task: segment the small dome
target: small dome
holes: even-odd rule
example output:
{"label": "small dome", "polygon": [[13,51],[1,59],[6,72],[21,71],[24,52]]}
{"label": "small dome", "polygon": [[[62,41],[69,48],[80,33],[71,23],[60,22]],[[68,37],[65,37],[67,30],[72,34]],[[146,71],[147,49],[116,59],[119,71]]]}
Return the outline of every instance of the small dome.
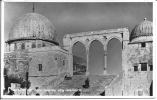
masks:
{"label": "small dome", "polygon": [[51,22],[44,16],[37,13],[29,13],[27,14],[26,14],[19,18],[13,25],[10,31],[9,36],[9,40],[6,42],[16,41],[20,39],[37,39],[46,40],[50,42],[56,42],[56,34],[55,29]]}
{"label": "small dome", "polygon": [[[135,26],[131,33],[130,38],[131,43],[133,41],[134,41],[135,38],[137,42],[137,38],[144,36],[153,36],[153,24],[150,20],[149,22],[145,17],[144,21],[139,24]],[[144,40],[146,40],[145,38]]]}

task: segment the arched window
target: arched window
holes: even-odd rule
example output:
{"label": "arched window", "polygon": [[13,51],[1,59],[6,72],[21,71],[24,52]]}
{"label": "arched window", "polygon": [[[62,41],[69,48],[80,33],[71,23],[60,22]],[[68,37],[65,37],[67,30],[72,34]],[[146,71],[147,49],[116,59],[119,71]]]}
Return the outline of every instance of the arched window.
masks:
{"label": "arched window", "polygon": [[23,51],[25,49],[25,45],[26,44],[22,43],[21,48]]}
{"label": "arched window", "polygon": [[14,50],[17,50],[17,44],[15,42],[14,46]]}
{"label": "arched window", "polygon": [[42,71],[42,64],[38,64],[39,68],[39,71]]}
{"label": "arched window", "polygon": [[35,43],[32,43],[32,48],[36,48],[36,47]]}
{"label": "arched window", "polygon": [[63,66],[65,66],[65,59],[63,59]]}
{"label": "arched window", "polygon": [[45,43],[42,43],[42,47],[45,47]]}

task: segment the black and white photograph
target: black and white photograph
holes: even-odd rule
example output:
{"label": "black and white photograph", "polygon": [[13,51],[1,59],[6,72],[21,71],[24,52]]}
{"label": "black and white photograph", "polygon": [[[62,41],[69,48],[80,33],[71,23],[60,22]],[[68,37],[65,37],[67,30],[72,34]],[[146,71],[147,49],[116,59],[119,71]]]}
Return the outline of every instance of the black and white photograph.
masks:
{"label": "black and white photograph", "polygon": [[25,1],[20,2],[2,1],[1,4],[1,57],[1,94],[2,98],[10,98],[14,97],[18,98],[29,97],[33,97],[37,98],[44,97],[52,97],[77,98],[83,97],[94,98],[94,97],[101,98],[112,98],[116,97],[120,98],[127,97],[135,97],[139,98],[142,97],[151,98],[155,97],[154,83],[153,83],[155,75],[153,66],[154,54],[153,32],[155,32],[153,28],[155,20],[154,15],[154,0],[141,0],[142,2],[100,2],[69,2],[45,2],[31,1],[27,2]]}

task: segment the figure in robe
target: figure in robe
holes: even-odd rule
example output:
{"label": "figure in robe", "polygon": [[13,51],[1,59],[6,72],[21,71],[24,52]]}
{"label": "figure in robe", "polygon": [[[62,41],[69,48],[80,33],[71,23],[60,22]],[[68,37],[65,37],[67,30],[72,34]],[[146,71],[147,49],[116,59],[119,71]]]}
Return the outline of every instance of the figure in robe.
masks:
{"label": "figure in robe", "polygon": [[85,81],[85,85],[82,85],[83,88],[89,88],[89,83],[90,81],[88,77]]}
{"label": "figure in robe", "polygon": [[72,95],[75,96],[80,96],[81,94],[81,92],[78,87],[78,91],[77,91]]}
{"label": "figure in robe", "polygon": [[64,78],[64,80],[71,80],[72,78],[71,77],[66,75]]}

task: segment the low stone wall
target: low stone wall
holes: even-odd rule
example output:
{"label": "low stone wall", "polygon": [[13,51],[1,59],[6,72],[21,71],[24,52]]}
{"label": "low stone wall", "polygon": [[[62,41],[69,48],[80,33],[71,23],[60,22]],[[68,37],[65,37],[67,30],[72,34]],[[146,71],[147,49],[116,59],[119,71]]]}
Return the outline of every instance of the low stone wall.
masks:
{"label": "low stone wall", "polygon": [[123,82],[123,73],[125,72],[121,71],[113,80],[109,85],[110,86],[107,86],[105,90],[106,90],[105,93],[106,96],[122,96],[123,94],[122,86]]}

